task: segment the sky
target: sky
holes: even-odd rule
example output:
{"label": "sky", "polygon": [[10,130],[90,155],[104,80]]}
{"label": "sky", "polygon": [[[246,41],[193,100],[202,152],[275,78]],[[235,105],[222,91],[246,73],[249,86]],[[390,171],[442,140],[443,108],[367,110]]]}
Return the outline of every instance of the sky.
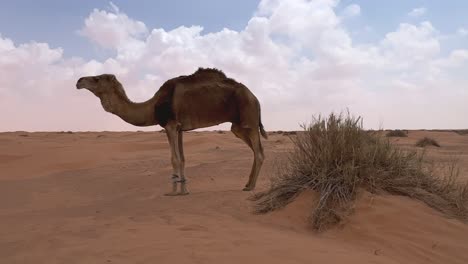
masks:
{"label": "sky", "polygon": [[[153,96],[164,81],[177,76],[191,74],[199,67],[216,67],[245,85],[256,95],[262,106],[262,120],[267,130],[298,130],[301,124],[310,122],[314,116],[349,110],[353,114],[363,116],[365,128],[440,129],[468,128],[468,19],[463,11],[468,9],[468,1],[405,0],[387,1],[361,0],[261,0],[226,1],[222,0],[126,1],[61,1],[57,0],[29,1],[0,1],[0,131],[53,131],[154,130],[159,128],[141,128],[130,125],[103,110],[98,99],[90,92],[75,89],[76,80],[82,76],[112,73],[122,82],[130,99],[134,101],[143,101]],[[209,129],[225,129],[230,127],[226,124]]]}

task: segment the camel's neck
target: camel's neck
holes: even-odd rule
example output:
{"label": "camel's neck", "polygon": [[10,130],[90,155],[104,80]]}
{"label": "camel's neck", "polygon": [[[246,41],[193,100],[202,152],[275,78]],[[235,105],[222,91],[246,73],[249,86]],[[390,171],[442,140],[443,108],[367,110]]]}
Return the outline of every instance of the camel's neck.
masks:
{"label": "camel's neck", "polygon": [[110,96],[102,97],[101,100],[102,105],[106,111],[110,112],[118,116],[126,122],[136,126],[147,126],[156,125],[154,103],[154,97],[145,102],[137,103],[133,102],[129,100],[122,88],[118,93],[111,94]]}

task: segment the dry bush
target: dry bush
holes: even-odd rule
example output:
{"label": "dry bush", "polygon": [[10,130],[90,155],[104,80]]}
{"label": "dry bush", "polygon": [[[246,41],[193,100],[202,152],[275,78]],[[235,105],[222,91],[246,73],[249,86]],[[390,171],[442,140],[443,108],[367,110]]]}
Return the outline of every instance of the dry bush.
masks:
{"label": "dry bush", "polygon": [[428,166],[425,161],[424,154],[416,151],[403,150],[389,143],[389,140],[372,133],[368,133],[363,130],[361,119],[348,115],[338,115],[332,114],[327,118],[317,117],[312,124],[303,126],[304,131],[293,138],[294,149],[288,156],[282,166],[277,169],[269,190],[255,194],[251,199],[256,201],[255,208],[257,213],[265,213],[283,207],[292,201],[304,190],[313,190],[319,194],[319,198],[315,207],[312,211],[311,220],[313,228],[319,231],[338,223],[352,211],[354,201],[359,190],[365,190],[375,194],[385,193],[410,197],[423,202],[447,216],[465,220],[468,215],[468,183],[460,183],[458,179],[458,171],[455,163],[448,167],[444,176],[435,175],[435,171],[441,171],[433,166]]}
{"label": "dry bush", "polygon": [[402,130],[393,130],[389,131],[386,135],[388,137],[407,137],[407,132],[406,132]]}
{"label": "dry bush", "polygon": [[59,132],[55,132],[58,134],[75,134],[71,131],[61,131]]}
{"label": "dry bush", "polygon": [[417,141],[417,143],[415,145],[418,147],[422,147],[431,146],[440,147],[440,145],[437,141],[433,139],[428,137],[425,137]]}
{"label": "dry bush", "polygon": [[453,132],[457,133],[459,135],[468,135],[468,129],[463,129],[461,130],[453,130]]}
{"label": "dry bush", "polygon": [[285,136],[296,135],[297,133],[297,131],[285,131],[284,133],[283,131],[283,136]]}

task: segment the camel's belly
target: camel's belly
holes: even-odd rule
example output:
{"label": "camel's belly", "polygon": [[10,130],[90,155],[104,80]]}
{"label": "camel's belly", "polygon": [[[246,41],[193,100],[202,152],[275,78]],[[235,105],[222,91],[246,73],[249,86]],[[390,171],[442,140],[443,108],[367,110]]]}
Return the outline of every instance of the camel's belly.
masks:
{"label": "camel's belly", "polygon": [[234,115],[230,113],[229,109],[212,107],[208,107],[204,106],[205,109],[201,110],[200,108],[195,107],[186,109],[186,111],[181,111],[176,114],[176,118],[178,122],[182,125],[182,130],[189,130],[199,128],[214,126],[222,123],[235,121]]}
{"label": "camel's belly", "polygon": [[213,89],[212,87],[201,87],[197,89],[186,90],[181,92],[176,92],[174,100],[174,110],[176,119],[182,126],[182,130],[188,130],[217,125],[226,122],[235,122],[238,118],[237,104],[232,93],[221,88],[217,89]]}

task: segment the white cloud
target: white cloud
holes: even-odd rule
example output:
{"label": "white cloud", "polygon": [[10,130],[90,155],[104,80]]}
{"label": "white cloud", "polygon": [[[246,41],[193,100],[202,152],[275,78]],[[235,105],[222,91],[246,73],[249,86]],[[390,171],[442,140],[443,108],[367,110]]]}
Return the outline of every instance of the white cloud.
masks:
{"label": "white cloud", "polygon": [[410,12],[408,14],[409,16],[414,17],[419,17],[424,15],[425,13],[426,15],[427,9],[423,7],[418,7],[420,8],[415,8]]}
{"label": "white cloud", "polygon": [[433,64],[439,67],[450,68],[456,68],[462,66],[467,60],[468,62],[468,50],[453,50],[448,57],[440,59],[434,61]]}
{"label": "white cloud", "polygon": [[[309,120],[312,114],[344,109],[348,106],[353,112],[364,115],[367,126],[378,128],[381,123],[386,127],[448,127],[455,128],[468,126],[468,120],[453,118],[468,110],[466,88],[468,83],[461,72],[466,72],[468,50],[452,50],[446,57],[442,53],[442,44],[439,33],[429,21],[416,24],[403,23],[393,32],[388,32],[382,40],[364,45],[355,44],[342,19],[336,12],[338,1],[328,0],[307,1],[303,0],[280,1],[268,0],[260,3],[257,11],[243,30],[236,31],[228,29],[204,34],[202,26],[180,27],[169,31],[159,28],[148,30],[144,23],[131,18],[114,6],[111,11],[93,10],[86,19],[80,32],[99,46],[114,50],[116,55],[103,61],[64,58],[61,48],[54,49],[43,43],[15,44],[10,40],[0,36],[0,71],[8,74],[0,76],[0,112],[12,112],[15,108],[15,117],[1,116],[0,130],[32,129],[37,130],[90,130],[139,129],[126,124],[117,117],[104,112],[94,95],[73,88],[79,76],[109,72],[115,73],[125,86],[130,98],[137,101],[148,99],[166,79],[192,73],[198,67],[217,67],[249,87],[261,101],[264,124],[269,129],[297,129],[299,123]],[[28,106],[17,109],[18,104]],[[46,120],[34,117],[47,116]]]}
{"label": "white cloud", "polygon": [[343,16],[348,17],[352,17],[359,16],[361,12],[360,6],[356,4],[350,4],[352,5],[348,5],[343,11]]}
{"label": "white cloud", "polygon": [[440,43],[437,37],[437,32],[434,28],[431,23],[426,21],[421,23],[419,26],[405,23],[401,23],[397,31],[386,34],[385,38],[381,43],[384,53],[393,63],[400,64],[407,64],[416,61],[425,61],[439,55],[440,51]]}
{"label": "white cloud", "polygon": [[120,55],[126,58],[137,58],[141,55],[138,51],[142,49],[144,44],[142,40],[148,33],[148,30],[146,26],[143,22],[131,19],[125,14],[120,12],[117,6],[112,3],[111,4],[112,11],[107,11],[95,9],[90,14],[85,20],[85,26],[78,33],[82,35],[104,48],[115,48],[119,51]]}
{"label": "white cloud", "polygon": [[468,36],[468,30],[462,27],[463,28],[459,28],[457,31],[457,33],[458,35],[463,37]]}

